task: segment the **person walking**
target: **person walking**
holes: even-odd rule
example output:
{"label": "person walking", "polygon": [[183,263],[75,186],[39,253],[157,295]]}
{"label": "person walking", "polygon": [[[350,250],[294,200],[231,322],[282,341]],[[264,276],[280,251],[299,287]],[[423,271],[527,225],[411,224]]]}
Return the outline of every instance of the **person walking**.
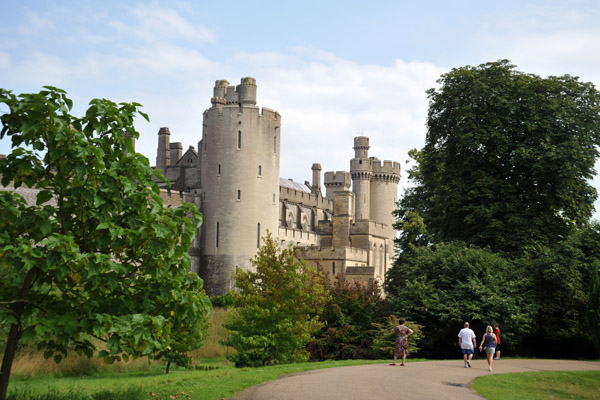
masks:
{"label": "person walking", "polygon": [[476,336],[474,332],[469,327],[469,322],[464,322],[464,328],[459,331],[458,338],[458,343],[463,355],[464,363],[464,368],[471,367],[471,360],[473,356],[474,350],[476,346]]}
{"label": "person walking", "polygon": [[497,341],[496,346],[496,351],[495,360],[499,360],[501,355],[500,348],[501,341],[500,336],[501,332],[498,324],[495,324],[494,327],[494,333],[496,336]]}
{"label": "person walking", "polygon": [[405,320],[400,318],[399,325],[393,328],[393,331],[396,335],[394,355],[394,362],[389,365],[395,366],[397,362],[397,358],[401,357],[402,361],[401,366],[405,366],[405,360],[408,353],[408,347],[407,338],[414,333],[409,327],[404,326]]}
{"label": "person walking", "polygon": [[482,337],[479,348],[480,352],[483,349],[487,356],[488,367],[488,371],[493,372],[492,369],[493,358],[495,351],[497,341],[496,336],[493,332],[492,326],[487,326],[486,332]]}

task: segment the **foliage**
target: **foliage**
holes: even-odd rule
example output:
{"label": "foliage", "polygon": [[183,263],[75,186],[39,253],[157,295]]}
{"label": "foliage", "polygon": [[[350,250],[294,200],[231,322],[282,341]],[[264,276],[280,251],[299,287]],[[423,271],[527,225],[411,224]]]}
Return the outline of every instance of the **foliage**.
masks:
{"label": "foliage", "polygon": [[371,359],[375,357],[372,347],[374,332],[374,323],[382,319],[384,303],[381,297],[381,289],[376,285],[363,285],[358,282],[347,282],[342,275],[338,274],[331,283],[328,279],[326,287],[330,297],[324,308],[321,318],[325,324],[308,348],[312,360],[343,359]]}
{"label": "foliage", "polygon": [[222,295],[217,295],[210,298],[211,302],[213,306],[213,307],[217,307],[224,308],[226,309],[231,307],[234,306],[234,300],[233,295],[231,291],[228,291],[228,292]]}
{"label": "foliage", "polygon": [[423,325],[422,354],[426,357],[437,358],[454,356],[453,349],[457,342],[456,337],[464,322],[469,321],[476,334],[483,333],[486,326],[498,323],[503,329],[503,345],[509,348],[513,342],[530,328],[531,314],[534,310],[529,309],[531,301],[524,290],[527,282],[520,277],[521,273],[516,269],[515,265],[489,250],[466,246],[462,243],[442,243],[429,247],[414,247],[413,251],[403,264],[396,264],[393,268],[397,270],[396,292],[388,297],[396,314],[404,315],[407,319]]}
{"label": "foliage", "polygon": [[523,353],[547,357],[589,357],[592,350],[592,338],[590,328],[586,321],[589,310],[595,310],[590,302],[594,265],[600,264],[600,224],[594,223],[589,226],[579,230],[565,239],[550,246],[540,246],[527,248],[522,257],[517,261],[529,278],[531,290],[534,295],[534,302],[540,306],[534,315],[535,323],[535,335],[524,343]]}
{"label": "foliage", "polygon": [[2,126],[0,137],[11,137],[13,151],[0,161],[3,187],[11,183],[17,188],[22,186],[38,191],[35,200],[30,203],[9,187],[0,193],[0,322],[10,326],[2,369],[0,399],[4,397],[16,345],[21,337],[33,338],[48,356],[60,362],[70,349],[90,357],[96,348],[89,336],[103,340],[107,347],[98,354],[108,363],[140,356],[151,357],[172,344],[174,326],[192,321],[202,323],[210,307],[199,278],[188,270],[191,261],[187,252],[202,216],[191,204],[176,208],[164,208],[158,187],[153,178],[163,178],[152,171],[146,158],[134,152],[133,140],[139,136],[133,125],[135,116],[148,117],[139,110],[140,104],[115,103],[104,99],[93,99],[84,116],[79,118],[70,115],[72,102],[61,89],[47,87],[39,93],[15,95],[0,88],[0,101],[10,109],[1,116]]}
{"label": "foliage", "polygon": [[[399,325],[399,318],[393,315],[386,317],[386,318],[384,323],[378,323],[374,324],[377,329],[373,342],[373,347],[379,358],[391,357],[394,353],[395,347],[396,335],[393,329]],[[424,327],[412,321],[406,321],[404,325],[413,331],[413,334],[408,337],[407,340],[409,347],[409,352],[415,354],[419,353],[420,349],[420,344],[423,338],[423,334],[422,331]]]}
{"label": "foliage", "polygon": [[158,353],[157,357],[163,359],[166,363],[165,373],[168,374],[172,363],[178,366],[185,367],[190,366],[192,359],[188,352],[195,350],[201,347],[207,334],[208,328],[208,324],[206,320],[199,321],[188,318],[188,322],[176,318],[174,311],[171,316],[172,320],[175,321],[172,325],[171,335],[172,339],[170,345]]}
{"label": "foliage", "polygon": [[[593,84],[580,82],[576,77],[567,76],[542,78],[538,76],[519,72],[507,60],[453,69],[439,80],[439,88],[428,90],[429,104],[426,143],[422,150],[410,152],[417,164],[408,174],[416,185],[406,191],[397,214],[404,218],[411,209],[421,216],[434,243],[460,241],[505,253],[510,257],[518,256],[523,248],[533,245],[549,245],[563,239],[588,222],[591,216],[597,193],[588,181],[595,174],[594,167],[600,143],[600,95]],[[408,250],[408,246],[401,246],[402,251]]]}
{"label": "foliage", "polygon": [[600,355],[600,262],[596,262],[592,267],[590,273],[591,277],[588,304],[587,317],[587,321],[593,343],[596,349],[597,354]]}
{"label": "foliage", "polygon": [[230,313],[225,326],[230,332],[229,338],[222,344],[233,347],[238,353],[230,356],[237,366],[256,366],[301,361],[309,359],[305,347],[313,338],[314,333],[322,326],[319,316],[327,299],[322,278],[315,270],[296,258],[291,244],[287,249],[280,249],[276,239],[269,233],[251,262],[257,272],[239,270],[233,275],[240,293],[234,293],[235,308]]}

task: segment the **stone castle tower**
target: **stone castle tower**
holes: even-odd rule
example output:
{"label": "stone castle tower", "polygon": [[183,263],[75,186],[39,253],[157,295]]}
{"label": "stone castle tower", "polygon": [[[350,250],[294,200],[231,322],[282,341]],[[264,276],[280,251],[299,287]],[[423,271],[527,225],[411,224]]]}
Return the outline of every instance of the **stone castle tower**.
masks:
{"label": "stone castle tower", "polygon": [[236,286],[231,277],[236,268],[251,269],[250,259],[254,256],[268,230],[284,245],[292,241],[297,248],[299,256],[332,276],[342,273],[347,279],[382,283],[394,256],[393,210],[396,206],[400,167],[397,162],[379,160],[369,156],[369,137],[361,136],[354,138],[355,154],[350,163],[350,171],[324,172],[325,197],[321,190],[321,164],[312,164],[312,182],[301,183],[280,177],[281,116],[276,111],[256,106],[257,88],[255,78],[245,77],[238,86],[232,86],[225,80],[216,81],[210,108],[204,111],[202,133],[197,152],[192,145],[184,154],[181,142],[170,143],[171,132],[165,127],[159,129],[156,166],[171,183],[171,188],[164,187],[166,198],[173,198],[172,191],[179,191],[179,200],[195,203],[203,214],[203,222],[190,254],[192,258],[192,269],[199,274],[209,295],[223,294]]}
{"label": "stone castle tower", "polygon": [[260,111],[256,104],[256,83],[254,78],[245,77],[236,88],[223,80],[217,81],[214,90],[214,96],[211,100],[212,106],[203,114],[203,133],[199,148],[201,176],[201,205],[204,216],[200,245],[201,257],[199,273],[207,285],[222,293],[232,288],[231,276],[237,266],[246,270],[251,268],[250,260],[260,245],[260,239],[268,231],[277,233],[279,204],[280,136],[281,117],[277,112],[264,108]]}

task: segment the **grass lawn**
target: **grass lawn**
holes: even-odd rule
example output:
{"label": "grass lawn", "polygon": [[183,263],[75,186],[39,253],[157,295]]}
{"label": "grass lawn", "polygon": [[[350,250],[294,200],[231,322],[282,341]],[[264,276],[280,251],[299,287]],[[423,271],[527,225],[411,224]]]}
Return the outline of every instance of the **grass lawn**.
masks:
{"label": "grass lawn", "polygon": [[[244,389],[266,381],[273,380],[279,376],[316,369],[365,364],[389,363],[389,360],[353,360],[290,364],[258,368],[237,368],[223,359],[203,359],[195,369],[174,368],[168,376],[164,372],[164,364],[155,364],[149,370],[127,371],[101,371],[89,376],[67,376],[59,377],[51,374],[28,377],[16,377],[10,381],[9,394],[13,392],[13,398],[21,400],[64,400],[68,399],[87,400],[154,400],[195,399],[210,400],[227,399]],[[570,371],[568,372],[540,372],[491,375],[477,378],[473,384],[473,389],[488,400],[547,399],[598,399],[600,391],[600,371]],[[422,359],[414,359],[409,361],[427,361]]]}
{"label": "grass lawn", "polygon": [[556,372],[538,372],[491,375],[478,378],[473,382],[473,389],[487,400],[534,400],[571,399],[600,399],[600,371],[558,371]]}
{"label": "grass lawn", "polygon": [[[9,394],[16,391],[20,397],[36,399],[35,393],[83,393],[94,396],[94,393],[104,391],[121,392],[136,387],[146,394],[145,399],[215,400],[228,398],[237,392],[260,383],[271,380],[283,375],[316,369],[364,364],[383,363],[390,360],[347,360],[279,365],[260,368],[235,368],[232,364],[222,361],[202,364],[198,367],[206,369],[200,370],[172,369],[168,376],[164,372],[164,366],[153,367],[150,371],[134,372],[105,372],[83,377],[67,377],[41,376],[11,379],[9,387]],[[30,396],[23,396],[26,392]]]}

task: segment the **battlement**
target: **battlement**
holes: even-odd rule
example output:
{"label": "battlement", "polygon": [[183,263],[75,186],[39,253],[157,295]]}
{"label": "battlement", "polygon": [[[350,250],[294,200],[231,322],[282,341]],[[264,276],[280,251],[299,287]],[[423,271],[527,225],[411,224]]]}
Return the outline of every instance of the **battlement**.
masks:
{"label": "battlement", "polygon": [[261,110],[261,114],[259,114],[263,117],[272,118],[279,121],[281,120],[281,118],[280,114],[276,111],[272,109],[265,107],[264,106]]}
{"label": "battlement", "polygon": [[383,161],[383,165],[381,161],[378,160],[373,163],[373,180],[397,183],[400,181],[401,167],[400,163],[388,160]]}
{"label": "battlement", "polygon": [[379,160],[373,160],[373,173],[382,173],[395,174],[400,175],[401,167],[400,163],[395,161],[385,160],[384,159],[383,163]]}
{"label": "battlement", "polygon": [[256,105],[257,90],[256,79],[251,77],[243,77],[239,85],[235,86],[231,86],[227,80],[216,80],[213,92],[213,96],[211,99],[211,103],[213,107],[225,105],[247,105],[252,106]]}
{"label": "battlement", "polygon": [[351,177],[349,172],[343,171],[338,171],[334,172],[330,170],[329,172],[325,172],[324,177],[324,184],[327,188],[328,186],[335,187],[344,187],[349,188],[351,185]]}

